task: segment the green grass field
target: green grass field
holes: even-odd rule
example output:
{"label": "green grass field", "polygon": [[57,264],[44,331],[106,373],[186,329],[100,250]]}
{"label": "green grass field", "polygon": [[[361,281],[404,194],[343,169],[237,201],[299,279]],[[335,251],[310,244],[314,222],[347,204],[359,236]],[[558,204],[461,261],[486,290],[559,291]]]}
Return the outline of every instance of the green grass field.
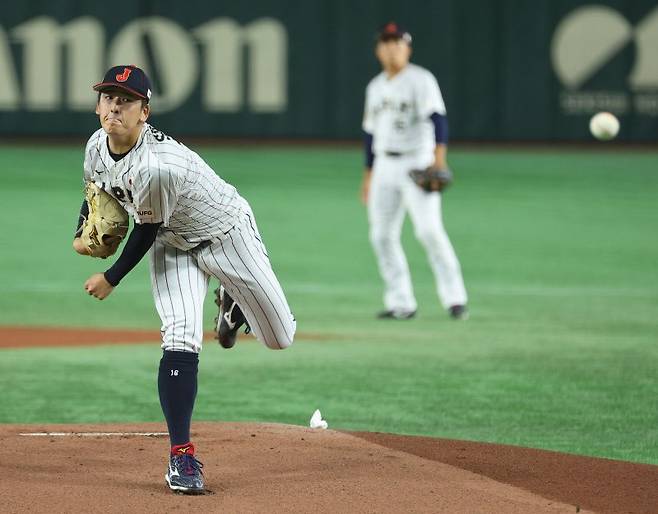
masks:
{"label": "green grass field", "polygon": [[[297,317],[301,336],[289,351],[272,352],[251,341],[226,352],[211,344],[203,352],[195,420],[242,420],[306,424],[313,410],[320,407],[331,428],[392,432],[504,443],[658,464],[658,152],[571,150],[511,151],[453,150],[449,158],[458,180],[444,198],[444,220],[459,256],[470,296],[471,320],[452,322],[440,309],[429,266],[408,224],[403,235],[419,303],[419,318],[410,322],[381,322],[372,317],[381,306],[381,285],[368,241],[364,208],[358,203],[361,157],[357,148],[198,148],[201,155],[251,202],[274,265]],[[44,148],[2,147],[0,153],[2,219],[0,269],[0,324],[27,325],[157,328],[159,324],[152,302],[147,267],[142,263],[104,303],[90,299],[81,288],[88,275],[110,264],[74,255],[70,244],[81,199],[81,147]],[[160,350],[156,340],[150,345],[0,350],[0,423],[161,421],[155,379]],[[206,301],[207,328],[211,328],[215,305]]]}

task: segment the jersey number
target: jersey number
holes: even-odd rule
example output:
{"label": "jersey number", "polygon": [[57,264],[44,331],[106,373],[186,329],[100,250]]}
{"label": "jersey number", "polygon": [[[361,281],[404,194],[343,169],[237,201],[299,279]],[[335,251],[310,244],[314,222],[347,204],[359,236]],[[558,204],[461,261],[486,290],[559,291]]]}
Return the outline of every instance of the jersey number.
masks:
{"label": "jersey number", "polygon": [[180,143],[172,138],[172,137],[165,134],[161,131],[157,129],[152,126],[149,126],[150,131],[158,142],[163,142],[165,139],[169,141],[173,141],[179,144],[181,144]]}

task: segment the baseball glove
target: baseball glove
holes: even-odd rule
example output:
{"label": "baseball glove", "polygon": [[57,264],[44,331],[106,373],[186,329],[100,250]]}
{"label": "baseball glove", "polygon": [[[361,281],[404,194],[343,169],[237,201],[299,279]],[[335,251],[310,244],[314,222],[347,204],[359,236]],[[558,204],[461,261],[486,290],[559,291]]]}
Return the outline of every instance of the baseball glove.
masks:
{"label": "baseball glove", "polygon": [[428,192],[440,192],[446,189],[451,183],[453,179],[452,172],[447,168],[440,169],[432,166],[425,169],[415,169],[410,171],[409,174],[412,180],[422,189]]}
{"label": "baseball glove", "polygon": [[93,183],[88,183],[85,190],[86,199],[89,209],[89,215],[82,225],[80,237],[90,256],[100,258],[107,258],[115,253],[128,231],[129,226],[127,213],[114,198]]}

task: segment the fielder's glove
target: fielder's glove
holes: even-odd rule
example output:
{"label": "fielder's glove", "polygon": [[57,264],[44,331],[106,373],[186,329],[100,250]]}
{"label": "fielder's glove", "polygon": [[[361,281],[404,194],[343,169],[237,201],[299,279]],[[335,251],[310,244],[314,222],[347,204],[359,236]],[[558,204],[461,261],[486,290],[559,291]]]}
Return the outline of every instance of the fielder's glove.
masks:
{"label": "fielder's glove", "polygon": [[441,169],[431,166],[425,169],[415,169],[410,171],[409,174],[412,180],[422,189],[428,192],[440,192],[446,189],[451,183],[453,179],[452,172],[447,168]]}
{"label": "fielder's glove", "polygon": [[94,257],[105,258],[114,254],[125,237],[129,229],[128,214],[114,198],[93,183],[88,183],[85,190],[86,199],[89,209],[89,215],[82,225],[80,237],[90,256]]}

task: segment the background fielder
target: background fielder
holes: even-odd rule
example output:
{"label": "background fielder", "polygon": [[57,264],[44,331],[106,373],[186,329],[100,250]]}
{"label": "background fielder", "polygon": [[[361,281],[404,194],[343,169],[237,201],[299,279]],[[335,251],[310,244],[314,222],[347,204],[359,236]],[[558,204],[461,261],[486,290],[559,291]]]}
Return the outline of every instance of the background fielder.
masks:
{"label": "background fielder", "polygon": [[[292,345],[296,324],[280,285],[272,269],[250,207],[233,186],[226,183],[193,151],[146,123],[150,113],[151,83],[142,70],[134,66],[117,66],[108,71],[103,81],[93,88],[99,92],[97,110],[102,127],[91,136],[85,149],[84,180],[95,184],[113,196],[134,220],[134,226],[118,259],[106,272],[92,275],[84,285],[88,293],[102,301],[149,250],[152,288],[156,307],[162,321],[162,356],[158,379],[161,406],[168,425],[171,442],[171,454],[166,479],[171,489],[189,493],[203,492],[203,477],[190,440],[190,425],[197,387],[198,354],[203,346],[203,305],[210,277],[218,277],[224,289],[221,322],[225,331],[220,340],[224,346],[232,346],[238,329],[245,320],[258,338],[269,348],[282,349]],[[89,254],[77,236],[73,246],[78,253]],[[79,228],[87,212],[87,204],[83,203]]]}
{"label": "background fielder", "polygon": [[408,266],[400,241],[401,230],[405,212],[410,214],[416,236],[425,249],[436,280],[436,287],[442,305],[456,319],[465,319],[467,298],[459,262],[442,223],[440,192],[424,192],[409,178],[409,171],[434,165],[442,169],[446,167],[447,122],[445,107],[436,78],[426,69],[408,62],[411,52],[411,35],[392,21],[384,27],[378,37],[376,54],[384,70],[367,85],[363,125],[365,133],[366,167],[362,187],[362,200],[367,203],[371,242],[376,255],[380,272],[385,284],[384,304],[386,309],[378,315],[382,318],[406,319],[415,316],[417,307]]}

